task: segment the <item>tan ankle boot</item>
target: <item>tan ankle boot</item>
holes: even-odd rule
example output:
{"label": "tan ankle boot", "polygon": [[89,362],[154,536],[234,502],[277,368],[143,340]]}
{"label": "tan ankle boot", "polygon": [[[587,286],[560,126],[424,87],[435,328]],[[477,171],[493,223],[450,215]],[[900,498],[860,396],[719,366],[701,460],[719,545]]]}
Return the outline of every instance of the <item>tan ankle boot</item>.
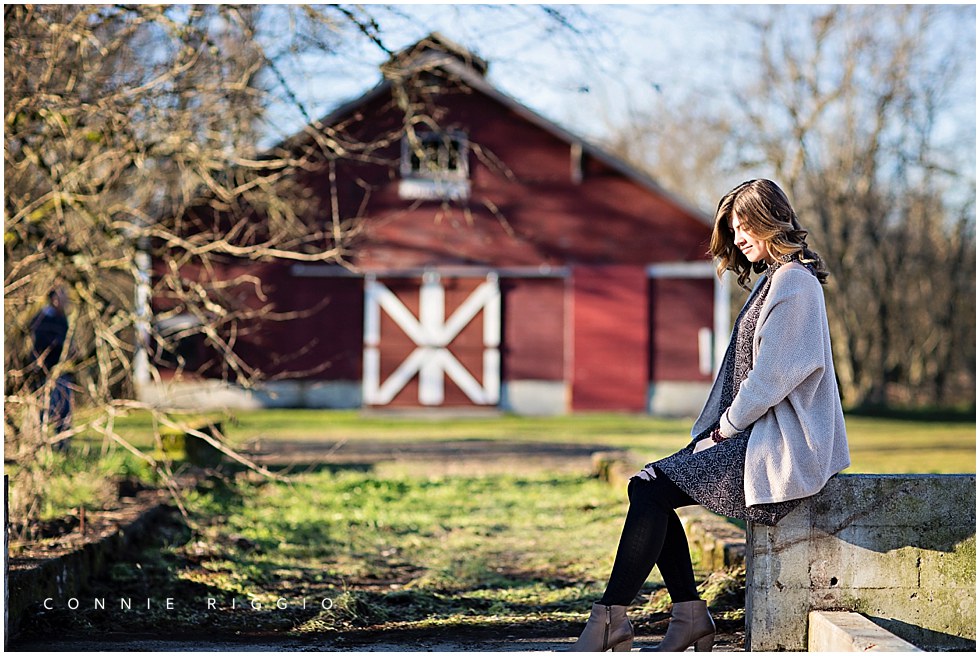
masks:
{"label": "tan ankle boot", "polygon": [[711,651],[716,631],[714,623],[707,609],[706,602],[702,600],[674,603],[671,614],[671,619],[664,639],[654,651],[682,652],[692,645],[696,646],[694,651]]}
{"label": "tan ankle boot", "polygon": [[592,606],[591,614],[581,635],[570,651],[586,652],[619,651],[630,651],[633,643],[633,629],[626,615],[626,606],[606,605],[597,603]]}

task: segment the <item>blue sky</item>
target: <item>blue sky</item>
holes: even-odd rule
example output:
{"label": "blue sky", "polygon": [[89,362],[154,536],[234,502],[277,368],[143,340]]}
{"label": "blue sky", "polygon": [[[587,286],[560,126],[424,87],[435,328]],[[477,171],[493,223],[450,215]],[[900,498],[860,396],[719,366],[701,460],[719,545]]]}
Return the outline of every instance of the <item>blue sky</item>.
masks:
{"label": "blue sky", "polygon": [[[539,6],[400,4],[389,10],[374,5],[367,9],[379,16],[385,44],[394,50],[409,45],[432,31],[438,31],[491,62],[488,79],[500,89],[550,119],[587,138],[598,141],[632,109],[643,110],[659,95],[684,97],[692,91],[713,101],[726,102],[716,91],[729,78],[737,75],[735,53],[745,36],[734,17],[744,17],[759,9],[749,5],[626,5],[592,4],[561,7],[581,34],[568,30],[555,30]],[[346,40],[343,48],[330,58],[312,57],[286,73],[296,95],[313,117],[322,116],[344,101],[360,95],[380,79],[378,67],[387,56],[365,38]],[[975,145],[976,105],[976,34],[974,9],[970,20],[944,25],[937,39],[970,39],[973,44],[971,61],[964,61],[956,93],[956,110],[943,118],[947,130],[971,128]],[[269,134],[269,143],[300,128],[305,121],[299,111],[279,109],[274,113],[276,134]],[[803,21],[812,7],[796,6],[788,10]]]}
{"label": "blue sky", "polygon": [[[650,94],[663,93],[694,83],[708,83],[714,72],[700,64],[705,50],[715,45],[717,31],[723,28],[721,13],[706,7],[693,12],[690,7],[655,5],[584,5],[564,8],[584,33],[561,32],[551,39],[544,38],[551,23],[537,7],[478,7],[458,5],[398,5],[407,18],[385,13],[385,41],[394,50],[410,44],[431,31],[438,31],[490,61],[489,80],[496,86],[542,114],[587,137],[596,137],[630,104],[641,105]],[[316,57],[305,61],[305,70],[294,70],[289,78],[296,94],[314,116],[320,116],[347,99],[360,95],[380,79],[379,67],[386,55],[364,39],[352,41],[328,62]],[[285,133],[304,124],[299,112],[287,110],[276,114]]]}

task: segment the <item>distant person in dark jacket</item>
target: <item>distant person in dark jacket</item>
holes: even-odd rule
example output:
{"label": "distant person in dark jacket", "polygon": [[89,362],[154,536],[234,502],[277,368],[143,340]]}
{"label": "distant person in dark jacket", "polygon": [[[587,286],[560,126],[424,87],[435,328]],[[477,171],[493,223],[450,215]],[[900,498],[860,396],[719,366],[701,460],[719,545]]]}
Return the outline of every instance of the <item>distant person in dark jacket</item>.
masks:
{"label": "distant person in dark jacket", "polygon": [[[48,385],[66,350],[69,326],[67,317],[68,303],[67,295],[64,289],[58,285],[49,292],[47,305],[31,320],[30,327],[32,346],[31,354],[35,370],[34,389],[49,394],[48,403],[41,413],[42,425],[50,424],[54,426],[56,434],[62,434],[70,430],[71,424],[73,378],[70,372],[61,371],[54,380],[52,385]],[[64,451],[68,446],[68,438],[57,441],[56,448]]]}

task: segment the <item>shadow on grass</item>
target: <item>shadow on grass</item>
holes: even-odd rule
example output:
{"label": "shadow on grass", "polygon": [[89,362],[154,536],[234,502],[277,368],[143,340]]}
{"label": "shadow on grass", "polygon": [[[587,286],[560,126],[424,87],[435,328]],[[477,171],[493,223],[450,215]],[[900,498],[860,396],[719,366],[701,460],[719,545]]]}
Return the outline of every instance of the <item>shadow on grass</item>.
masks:
{"label": "shadow on grass", "polygon": [[65,640],[137,633],[153,633],[168,634],[175,629],[208,625],[202,617],[208,598],[222,599],[222,591],[210,585],[180,577],[181,568],[191,561],[179,554],[179,549],[191,542],[192,532],[178,513],[174,512],[154,526],[154,537],[137,547],[131,547],[117,562],[109,563],[101,576],[91,581],[76,595],[59,597],[40,601],[24,618],[21,631],[11,645],[43,639]]}
{"label": "shadow on grass", "polygon": [[[469,650],[473,642],[484,641],[498,645],[509,637],[524,640],[540,638],[570,642],[581,630],[596,595],[593,591],[586,591],[551,602],[542,602],[536,596],[541,584],[567,589],[570,583],[561,579],[547,580],[528,578],[500,581],[499,586],[513,591],[528,590],[528,598],[518,601],[490,599],[479,595],[479,590],[469,590],[440,592],[408,589],[389,592],[356,591],[335,614],[348,616],[342,642],[345,647],[385,644],[410,646],[414,643],[427,644],[440,640],[457,645],[459,649]],[[630,608],[630,617],[638,636],[650,636],[651,645],[663,635],[669,621],[669,611],[639,601]],[[744,618],[730,619],[722,616],[731,599],[718,599],[719,604],[711,606],[719,633],[735,635],[744,629]],[[299,629],[313,635],[325,633],[314,621]],[[344,623],[343,619],[334,617],[335,625]]]}

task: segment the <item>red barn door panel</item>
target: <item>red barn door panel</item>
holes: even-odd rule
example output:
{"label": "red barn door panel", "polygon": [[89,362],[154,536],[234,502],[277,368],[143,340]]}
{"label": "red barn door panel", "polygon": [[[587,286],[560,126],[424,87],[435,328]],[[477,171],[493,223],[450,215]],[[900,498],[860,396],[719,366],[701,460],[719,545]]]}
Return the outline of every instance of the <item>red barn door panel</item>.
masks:
{"label": "red barn door panel", "polygon": [[501,291],[503,296],[504,336],[502,348],[502,377],[507,381],[527,380],[559,382],[565,380],[565,279],[508,278],[501,280]]}
{"label": "red barn door panel", "polygon": [[473,278],[435,278],[427,283],[416,278],[391,278],[366,281],[368,313],[373,312],[373,318],[366,319],[364,368],[365,404],[394,407],[496,405],[499,386],[499,292],[496,281]]}
{"label": "red barn door panel", "polygon": [[[714,280],[702,278],[652,278],[650,282],[650,294],[652,337],[651,362],[652,382],[675,381],[711,381],[711,372],[701,372],[701,357],[708,357],[706,364],[710,363],[710,356],[701,353],[699,345],[699,331],[713,329],[713,308]],[[721,339],[727,340],[728,335],[722,335]]]}
{"label": "red barn door panel", "polygon": [[648,281],[645,267],[625,265],[577,266],[573,270],[573,349],[572,404],[574,410],[610,410],[644,412],[647,406],[649,371]]}

